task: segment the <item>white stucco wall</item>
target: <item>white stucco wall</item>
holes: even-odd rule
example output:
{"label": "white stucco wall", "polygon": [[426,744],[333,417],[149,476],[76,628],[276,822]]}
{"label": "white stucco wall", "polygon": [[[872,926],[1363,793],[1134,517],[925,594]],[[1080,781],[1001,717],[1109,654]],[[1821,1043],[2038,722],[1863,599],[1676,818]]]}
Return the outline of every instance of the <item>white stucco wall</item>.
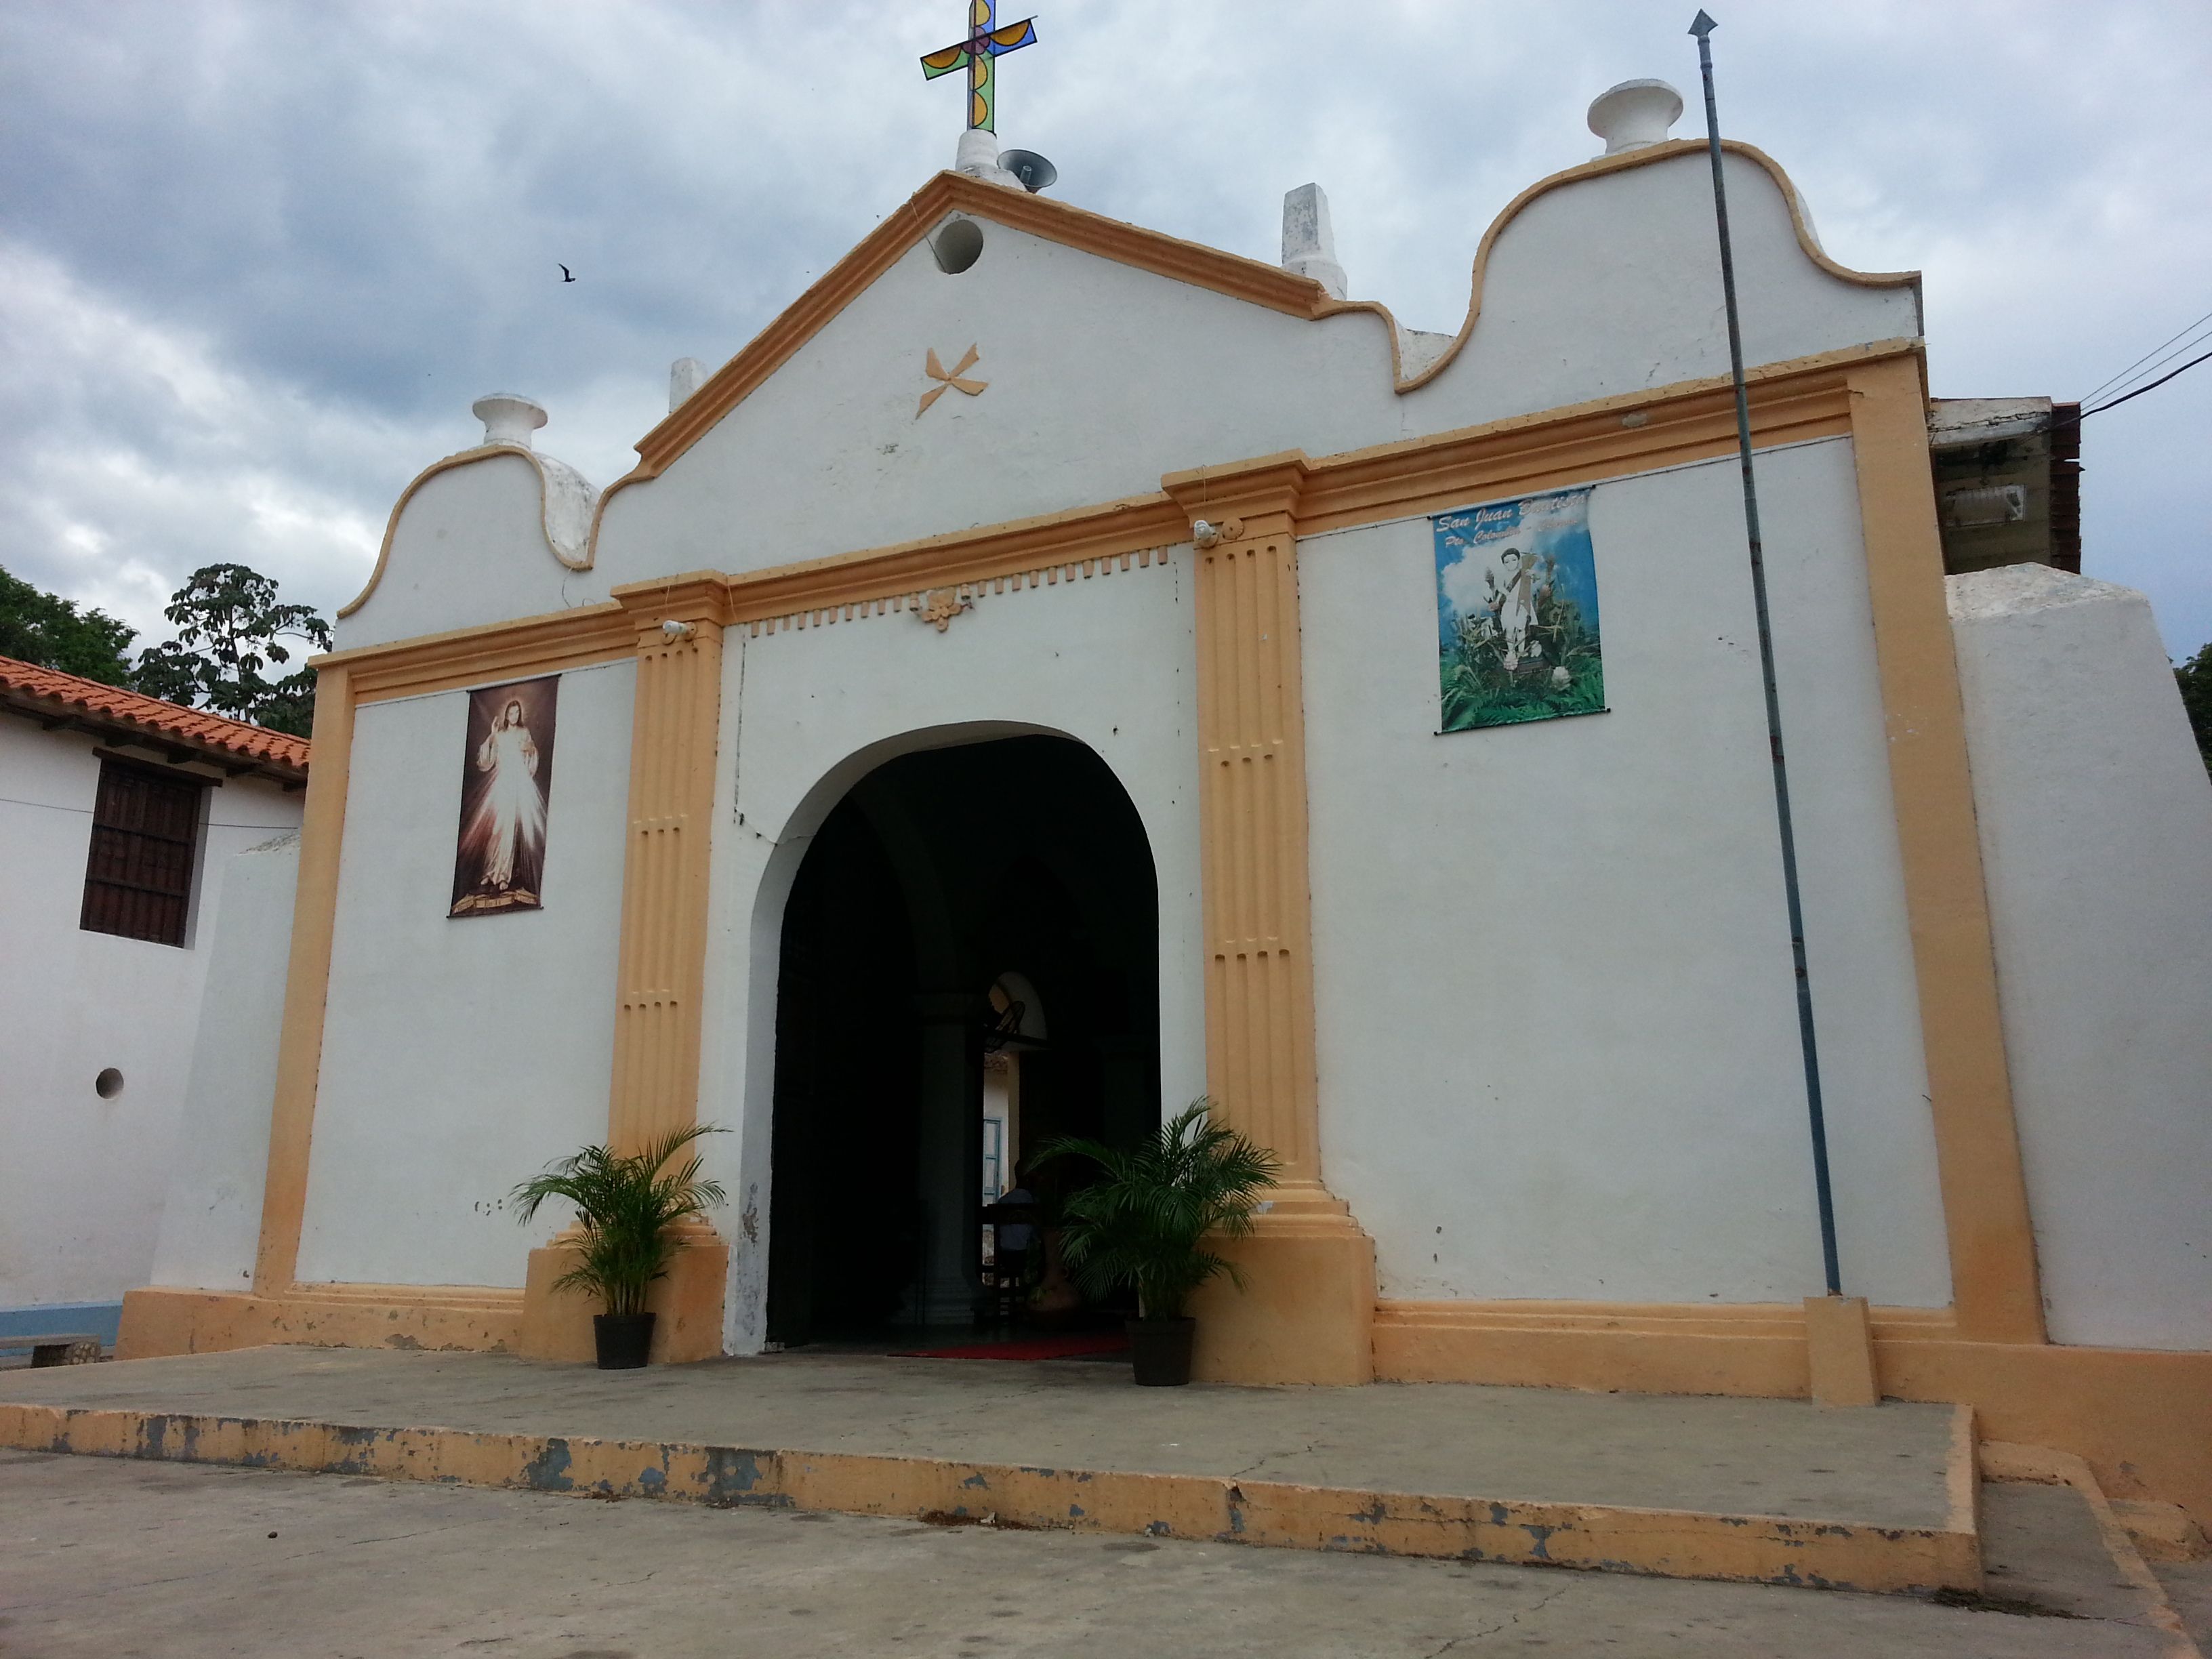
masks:
{"label": "white stucco wall", "polygon": [[774,1012],[783,902],[812,831],[855,781],[899,752],[948,741],[1042,731],[1081,740],[1105,760],[1132,799],[1148,837],[1159,890],[1160,1037],[1164,1099],[1180,1103],[1205,1089],[1194,640],[1187,546],[1160,566],[984,597],[943,635],[904,612],[753,639],[728,635],[718,798],[727,805],[716,831],[700,1115],[742,1132],[709,1146],[708,1159],[731,1188],[734,1214],[720,1218],[733,1245],[726,1344],[734,1352],[755,1352],[763,1338],[772,1120]]}
{"label": "white stucco wall", "polygon": [[[302,796],[246,776],[204,789],[191,919],[185,948],[82,931],[79,923],[99,769],[94,738],[0,715],[0,933],[14,968],[0,1006],[0,1309],[110,1302],[149,1281],[209,957],[232,854],[298,823]],[[94,1092],[94,1077],[111,1066],[125,1074],[121,1092],[104,1101]]]}
{"label": "white stucco wall", "polygon": [[[1794,990],[1738,479],[1731,461],[1601,484],[1590,505],[1610,713],[1439,736],[1432,533],[1425,518],[1301,541],[1324,1170],[1376,1241],[1381,1293],[1395,1298],[1543,1297],[1678,1303],[1794,1300],[1822,1286]],[[1849,442],[1841,440],[1761,454],[1759,477],[1846,1288],[1885,1304],[1942,1305],[1949,1279]]]}
{"label": "white stucco wall", "polygon": [[[1595,512],[1613,714],[1538,728],[1436,738],[1433,585],[1426,524],[1378,526],[1306,544],[1306,649],[1325,1139],[1330,1177],[1376,1233],[1389,1295],[1765,1300],[1818,1289],[1818,1249],[1748,592],[1731,472],[1718,465],[1607,485]],[[1395,389],[1387,324],[1366,313],[1306,322],[989,222],[981,259],[955,276],[915,246],[664,472],[609,501],[592,571],[566,573],[544,544],[537,480],[515,456],[457,467],[424,485],[401,518],[385,584],[339,634],[348,647],[588,603],[617,585],[696,568],[741,572],[1155,491],[1164,471],[1296,447],[1317,456],[1726,372],[1706,161],[1687,154],[1569,184],[1539,198],[1499,234],[1468,344],[1425,389]],[[1184,554],[1167,568],[992,597],[943,636],[901,614],[728,644],[701,1115],[742,1130],[706,1151],[733,1194],[731,1346],[756,1346],[763,1298],[776,921],[806,835],[865,768],[918,743],[1019,730],[1060,731],[1091,744],[1121,775],[1151,834],[1161,878],[1164,1091],[1183,1099],[1203,1082],[1192,640]],[[400,748],[450,741],[425,707],[367,710],[360,739],[386,784],[371,819],[357,768],[352,821],[393,840],[370,855],[349,823],[340,952],[304,1260],[333,1277],[519,1282],[522,1258],[489,1221],[416,1225],[416,1188],[460,1214],[604,1122],[605,1024],[563,1018],[555,1042],[482,1016],[487,975],[536,979],[556,950],[460,958],[440,899],[451,851],[453,781],[442,757],[403,779]],[[1820,1003],[1848,1286],[1886,1302],[1940,1305],[1949,1293],[1848,446],[1840,441],[1764,459]],[[1786,359],[1918,332],[1917,295],[1832,276],[1798,246],[1782,188],[1754,162],[1728,162],[1751,361]],[[948,392],[918,415],[927,350],[951,368],[974,343],[981,396]],[[520,1075],[553,1091],[491,1135],[480,1103]],[[556,1006],[586,971],[612,975],[615,874],[596,956],[576,945]],[[377,1044],[393,1028],[425,1033],[395,1068]],[[610,787],[606,833],[618,853],[620,790]]]}
{"label": "white stucco wall", "polygon": [[[1538,197],[1504,228],[1492,250],[1473,336],[1437,379],[1409,394],[1395,391],[1388,323],[1369,312],[1306,321],[985,221],[983,254],[967,271],[946,274],[924,243],[910,249],[657,479],[628,488],[608,501],[592,570],[568,572],[546,547],[537,476],[521,457],[497,454],[429,479],[400,515],[383,582],[337,635],[344,648],[603,599],[611,586],[697,568],[744,571],[1156,491],[1163,472],[1296,447],[1319,456],[1728,372],[1707,161],[1690,153],[1566,184]],[[1786,197],[1764,167],[1731,155],[1728,176],[1748,360],[1758,364],[1919,332],[1917,297],[1910,288],[1857,285],[1822,270],[1797,244]],[[919,414],[928,349],[949,370],[974,343],[981,354],[967,377],[988,385],[978,397],[950,391]],[[1483,226],[1438,239],[1439,258],[1471,258]]]}
{"label": "white stucco wall", "polygon": [[1980,834],[1996,948],[2001,1006],[2050,1335],[2057,1342],[2152,1348],[2212,1349],[2212,794],[2147,601],[2136,592],[2035,566],[2014,566],[1948,579]]}
{"label": "white stucco wall", "polygon": [[548,1230],[520,1228],[503,1202],[514,1183],[606,1132],[635,665],[625,662],[561,677],[542,911],[448,919],[465,741],[466,691],[368,704],[356,716],[300,1274],[306,1280],[520,1286],[529,1248]]}
{"label": "white stucco wall", "polygon": [[150,1281],[154,1285],[234,1291],[249,1288],[259,1233],[299,862],[299,836],[294,832],[233,854],[224,871],[222,913],[204,934],[207,975],[199,1013]]}

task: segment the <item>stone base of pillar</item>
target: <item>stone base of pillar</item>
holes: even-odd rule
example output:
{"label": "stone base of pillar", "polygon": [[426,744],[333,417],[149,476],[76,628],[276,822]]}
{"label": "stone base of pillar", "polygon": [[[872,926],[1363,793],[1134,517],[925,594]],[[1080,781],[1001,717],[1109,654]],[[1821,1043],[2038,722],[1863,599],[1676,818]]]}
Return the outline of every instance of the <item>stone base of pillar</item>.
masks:
{"label": "stone base of pillar", "polygon": [[1862,1297],[1821,1296],[1804,1298],[1810,1393],[1816,1404],[1830,1407],[1863,1407],[1878,1404],[1880,1398],[1868,1304]]}
{"label": "stone base of pillar", "polygon": [[[673,1258],[667,1276],[653,1285],[647,1305],[657,1316],[650,1357],[653,1363],[686,1363],[718,1357],[721,1353],[725,1288],[730,1256],[726,1243],[709,1232]],[[594,1299],[573,1290],[555,1291],[554,1284],[574,1266],[574,1245],[559,1239],[529,1254],[519,1352],[529,1358],[590,1363],[597,1358],[591,1316],[599,1310]]]}
{"label": "stone base of pillar", "polygon": [[1215,1242],[1212,1247],[1237,1265],[1245,1282],[1242,1289],[1223,1274],[1194,1296],[1188,1310],[1198,1319],[1193,1372],[1197,1380],[1251,1384],[1363,1384],[1373,1381],[1372,1333],[1376,1296],[1372,1242],[1336,1200],[1303,1202],[1294,1197],[1255,1220],[1252,1236]]}

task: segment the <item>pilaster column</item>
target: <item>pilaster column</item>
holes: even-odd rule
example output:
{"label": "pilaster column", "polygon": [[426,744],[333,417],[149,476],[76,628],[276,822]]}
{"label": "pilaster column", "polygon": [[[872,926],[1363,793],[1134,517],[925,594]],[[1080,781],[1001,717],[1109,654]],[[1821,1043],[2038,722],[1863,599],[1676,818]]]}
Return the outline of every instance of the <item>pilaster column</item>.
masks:
{"label": "pilaster column", "polygon": [[1886,729],[1959,1334],[1971,1341],[2039,1344],[2046,1340],[2035,1247],[2002,1026],[1996,968],[1927,443],[1923,365],[1917,355],[1858,365],[1849,374],[1852,440]]}
{"label": "pilaster column", "polygon": [[610,1146],[629,1152],[696,1120],[709,856],[721,682],[723,585],[717,579],[694,577],[617,594],[637,625],[637,659],[609,1130]]}
{"label": "pilaster column", "polygon": [[[629,1153],[696,1121],[709,871],[726,586],[718,576],[699,574],[616,591],[635,625],[638,648],[607,1144]],[[696,1221],[686,1225],[690,1242],[653,1291],[654,1358],[672,1362],[718,1355],[728,1249],[710,1224]],[[522,1346],[532,1356],[581,1359],[592,1352],[588,1303],[550,1287],[569,1266],[571,1233],[531,1254]]]}
{"label": "pilaster column", "polygon": [[1162,484],[1193,521],[1208,1091],[1223,1119],[1273,1152],[1284,1165],[1279,1184],[1252,1238],[1227,1244],[1248,1281],[1243,1291],[1219,1279],[1200,1297],[1199,1374],[1222,1381],[1351,1382],[1371,1378],[1372,1244],[1322,1181],[1319,1144],[1296,515],[1308,465],[1303,453],[1288,452],[1229,467],[1170,474]]}
{"label": "pilaster column", "polygon": [[333,943],[341,849],[346,814],[356,694],[349,670],[340,664],[318,666],[311,770],[303,811],[296,894],[252,1290],[258,1296],[281,1296],[294,1286],[302,1229]]}

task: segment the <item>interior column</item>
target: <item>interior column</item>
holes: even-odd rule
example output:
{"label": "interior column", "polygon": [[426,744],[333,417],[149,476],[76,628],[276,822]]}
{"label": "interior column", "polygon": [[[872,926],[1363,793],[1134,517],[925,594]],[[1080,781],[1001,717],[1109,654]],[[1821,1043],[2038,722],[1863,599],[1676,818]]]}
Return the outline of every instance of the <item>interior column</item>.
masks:
{"label": "interior column", "polygon": [[980,1224],[975,1214],[980,1195],[981,1080],[976,999],[967,992],[924,992],[917,998],[922,1047],[916,1194],[923,1208],[924,1263],[905,1312],[915,1322],[926,1325],[967,1325],[980,1298]]}

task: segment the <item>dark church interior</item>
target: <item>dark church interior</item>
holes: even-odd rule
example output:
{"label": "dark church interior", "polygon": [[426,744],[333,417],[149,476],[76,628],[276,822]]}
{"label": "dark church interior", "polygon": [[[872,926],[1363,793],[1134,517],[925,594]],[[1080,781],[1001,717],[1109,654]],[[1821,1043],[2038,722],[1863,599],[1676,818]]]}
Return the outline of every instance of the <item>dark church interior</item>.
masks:
{"label": "dark church interior", "polygon": [[[769,1339],[786,1347],[951,1325],[979,1310],[984,1054],[1002,1015],[988,995],[1001,975],[1019,975],[1042,1002],[1048,1037],[1020,1045],[1020,1148],[1006,1168],[1064,1133],[1126,1144],[1160,1122],[1157,884],[1148,842],[1135,809],[1104,762],[1083,744],[1054,736],[1018,736],[911,753],[886,763],[858,782],[823,821],[800,866],[784,914],[776,1024]],[[1048,1166],[1038,1178],[1041,1200],[1076,1175],[1072,1166]]]}

